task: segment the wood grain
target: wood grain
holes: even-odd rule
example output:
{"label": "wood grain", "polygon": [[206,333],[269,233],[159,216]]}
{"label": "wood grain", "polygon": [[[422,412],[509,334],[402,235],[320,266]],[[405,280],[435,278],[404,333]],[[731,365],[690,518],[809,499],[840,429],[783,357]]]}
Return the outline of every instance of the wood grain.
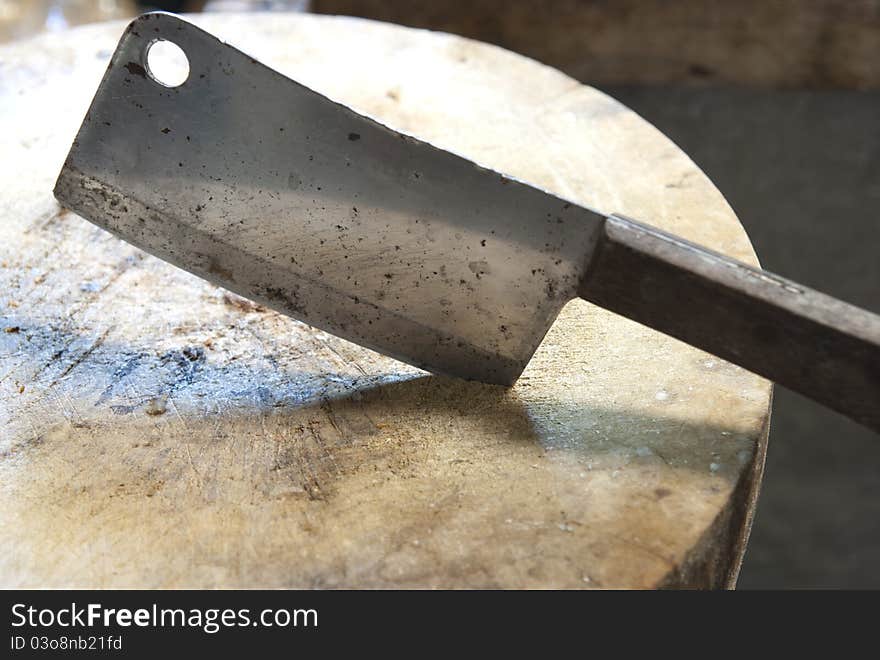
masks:
{"label": "wood grain", "polygon": [[[0,389],[0,580],[4,586],[169,587],[580,587],[729,586],[734,584],[751,519],[766,447],[771,384],[733,366],[579,300],[565,309],[517,386],[509,390],[431,376],[256,306],[145,254],[56,206],[51,186],[124,24],[109,23],[0,48],[0,210]],[[576,200],[655,220],[664,228],[754,264],[749,240],[722,196],[680,150],[626,107],[558,72],[503,50],[464,39],[351,19],[278,15],[199,17],[196,22],[283,72],[392,125]]]}

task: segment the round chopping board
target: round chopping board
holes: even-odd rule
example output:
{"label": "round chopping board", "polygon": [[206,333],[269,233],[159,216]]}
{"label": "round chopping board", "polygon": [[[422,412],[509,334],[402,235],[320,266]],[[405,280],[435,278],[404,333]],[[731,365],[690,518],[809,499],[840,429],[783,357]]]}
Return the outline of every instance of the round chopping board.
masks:
{"label": "round chopping board", "polygon": [[[567,305],[518,383],[509,389],[432,376],[252,304],[129,246],[57,205],[50,190],[124,25],[112,22],[49,35],[0,48],[0,256],[0,529],[0,580],[5,587],[564,587],[732,586],[744,551],[766,446],[771,385],[760,377],[579,300]],[[271,14],[197,16],[191,20],[287,75],[380,121],[576,201],[639,218],[745,261],[756,262],[746,234],[722,196],[687,156],[654,128],[616,101],[550,68],[505,50],[457,37],[350,18]]]}

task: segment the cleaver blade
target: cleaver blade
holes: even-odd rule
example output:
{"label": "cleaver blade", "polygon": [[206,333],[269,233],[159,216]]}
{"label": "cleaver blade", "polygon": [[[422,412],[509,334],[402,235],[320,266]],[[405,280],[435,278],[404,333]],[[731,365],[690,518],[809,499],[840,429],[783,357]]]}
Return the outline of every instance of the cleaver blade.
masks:
{"label": "cleaver blade", "polygon": [[[783,384],[880,431],[880,317],[767,272],[749,266],[634,220],[586,208],[389,128],[287,78],[170,13],[152,13],[135,19],[124,32],[56,183],[55,196],[68,208],[138,247],[221,286],[319,328],[430,371],[507,386],[518,378],[564,304],[578,296]],[[165,85],[149,68],[148,51],[163,40],[179,46],[189,62],[189,74],[179,85]]]}
{"label": "cleaver blade", "polygon": [[[221,286],[309,324],[427,370],[491,383],[510,384],[519,376],[563,305],[573,297],[602,220],[601,216],[377,123],[287,78],[182,19],[162,12],[136,18],[123,34],[58,179],[54,193],[60,202],[85,218],[142,249]],[[146,52],[160,39],[180,46],[189,61],[189,77],[178,87],[163,86],[149,71]]]}

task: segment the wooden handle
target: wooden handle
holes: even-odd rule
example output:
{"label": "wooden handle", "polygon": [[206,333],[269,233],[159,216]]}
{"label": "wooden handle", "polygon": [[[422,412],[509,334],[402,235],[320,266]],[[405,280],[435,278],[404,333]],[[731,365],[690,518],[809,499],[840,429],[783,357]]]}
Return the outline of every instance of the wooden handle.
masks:
{"label": "wooden handle", "polygon": [[869,312],[624,217],[607,217],[605,227],[578,293],[587,300],[734,363],[800,393],[880,432],[880,316]]}

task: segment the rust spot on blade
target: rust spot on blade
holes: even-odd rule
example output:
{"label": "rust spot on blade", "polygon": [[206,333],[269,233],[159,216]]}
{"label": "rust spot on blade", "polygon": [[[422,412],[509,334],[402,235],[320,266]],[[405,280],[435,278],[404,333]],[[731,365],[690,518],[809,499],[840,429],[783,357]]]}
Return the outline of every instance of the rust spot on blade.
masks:
{"label": "rust spot on blade", "polygon": [[208,266],[208,271],[212,274],[229,281],[233,280],[233,275],[232,271],[223,267],[215,261],[211,260]]}
{"label": "rust spot on blade", "polygon": [[145,68],[141,65],[135,62],[130,62],[125,65],[125,67],[129,72],[129,73],[143,77],[146,77],[146,72]]}

